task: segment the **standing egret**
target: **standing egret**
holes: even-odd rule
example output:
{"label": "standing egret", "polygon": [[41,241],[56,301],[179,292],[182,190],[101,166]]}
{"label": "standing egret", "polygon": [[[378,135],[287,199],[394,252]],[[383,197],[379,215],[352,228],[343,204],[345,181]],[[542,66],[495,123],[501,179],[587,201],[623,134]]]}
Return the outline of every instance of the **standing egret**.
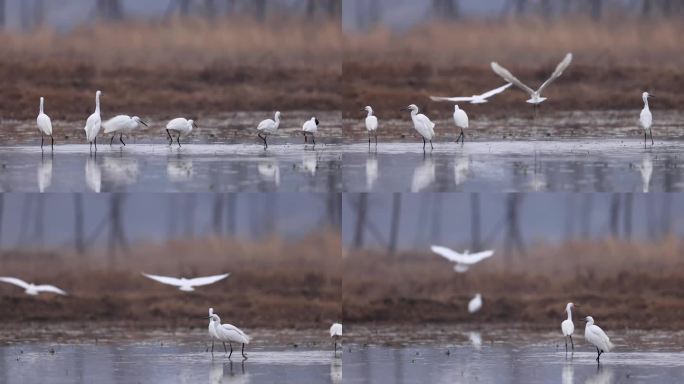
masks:
{"label": "standing egret", "polygon": [[180,140],[181,136],[186,137],[192,132],[193,128],[198,128],[194,121],[183,118],[176,118],[168,122],[166,126],[166,131],[170,141],[168,145],[172,145],[173,141],[170,131],[176,131],[178,134],[177,139],[178,146],[181,147]]}
{"label": "standing egret", "polygon": [[333,323],[331,327],[330,328],[330,335],[333,340],[334,344],[334,351],[336,355],[337,347],[337,342],[342,336],[342,324],[340,323]]}
{"label": "standing egret", "polygon": [[51,147],[54,151],[54,139],[52,130],[52,126],[50,117],[44,113],[44,97],[40,97],[40,107],[39,114],[37,117],[37,124],[38,128],[41,133],[41,150],[43,147],[43,143],[44,135],[47,135],[51,137]]}
{"label": "standing egret", "polygon": [[427,116],[423,114],[419,114],[419,109],[415,104],[411,104],[407,107],[401,109],[410,111],[415,130],[422,136],[424,144],[423,149],[425,149],[427,139],[430,143],[433,150],[432,140],[434,136],[434,129],[435,125]]}
{"label": "standing egret", "polygon": [[368,134],[368,142],[370,148],[371,142],[371,135],[375,136],[375,144],[377,147],[377,133],[378,121],[377,117],[373,115],[373,110],[371,106],[367,106],[361,111],[366,111],[367,115],[365,119],[365,124]]}
{"label": "standing egret", "polygon": [[228,277],[230,273],[220,275],[192,278],[191,279],[161,276],[142,273],[143,276],[161,283],[178,287],[180,291],[189,292],[194,291],[194,287],[208,285],[215,283]]}
{"label": "standing egret", "polygon": [[640,116],[640,124],[644,131],[644,144],[646,147],[647,134],[647,130],[650,135],[652,142],[652,146],[654,143],[652,133],[652,114],[649,108],[648,99],[650,97],[655,97],[647,92],[642,92],[642,98],[644,103],[644,107],[641,111]]}
{"label": "standing egret", "polygon": [[[210,337],[211,343],[211,352],[213,355],[214,346],[214,342],[219,339],[219,338],[215,331],[213,321],[212,323],[211,317],[214,313],[213,312],[213,308],[209,308],[209,319],[208,332]],[[227,353],[227,350],[224,342],[224,349]]]}
{"label": "standing egret", "polygon": [[572,314],[571,310],[575,305],[571,302],[566,305],[566,310],[568,318],[561,323],[561,328],[563,335],[565,338],[565,349],[567,353],[567,339],[569,338],[571,342],[572,349],[574,352],[574,343],[572,339],[572,335],[574,332],[574,324],[572,320]]}
{"label": "standing egret", "polygon": [[317,131],[319,123],[319,121],[316,117],[312,117],[311,119],[306,121],[303,125],[302,131],[305,139],[305,144],[308,143],[307,136],[309,133],[312,137],[313,146],[315,146],[315,135]]}
{"label": "standing egret", "polygon": [[454,270],[459,273],[465,273],[473,265],[485,259],[490,257],[494,254],[494,250],[488,250],[471,254],[466,250],[463,254],[446,247],[431,245],[431,251],[455,263]]}
{"label": "standing egret", "polygon": [[513,84],[509,82],[507,84],[479,95],[475,95],[468,97],[442,97],[430,96],[431,100],[436,101],[459,102],[468,102],[471,104],[478,104],[487,103],[489,98],[504,91]]}
{"label": "standing egret", "polygon": [[460,134],[456,141],[457,144],[463,138],[462,144],[465,140],[464,129],[468,129],[469,123],[468,116],[464,110],[460,109],[458,105],[454,105],[454,109],[453,118],[456,126],[461,129]]}
{"label": "standing egret", "polygon": [[92,152],[92,146],[94,142],[95,146],[95,150],[97,150],[96,138],[100,131],[101,127],[100,104],[100,98],[101,92],[99,89],[96,93],[96,105],[94,113],[89,116],[86,122],[85,128],[84,128],[86,135],[87,140],[90,144],[91,150]]}
{"label": "standing egret", "polygon": [[469,301],[468,306],[468,311],[471,315],[472,314],[480,310],[482,306],[482,297],[480,293],[478,293]]}
{"label": "standing egret", "polygon": [[558,65],[552,74],[536,91],[527,86],[514,76],[508,70],[501,66],[496,62],[491,62],[491,67],[494,72],[505,80],[515,85],[530,95],[530,99],[527,100],[527,103],[533,104],[536,112],[536,106],[546,100],[547,98],[541,96],[541,94],[548,85],[562,75],[563,71],[570,65],[573,57],[572,53],[567,53],[563,60]]}
{"label": "standing egret", "polygon": [[258,133],[258,137],[261,138],[264,144],[264,149],[268,148],[267,139],[268,136],[276,133],[280,123],[280,116],[281,114],[279,110],[275,112],[274,120],[270,119],[266,119],[260,122],[257,127]]}
{"label": "standing egret", "polygon": [[228,357],[229,359],[231,357],[233,352],[232,345],[233,342],[242,344],[242,355],[246,360],[247,358],[244,352],[244,346],[250,342],[250,337],[238,328],[230,324],[221,324],[220,317],[216,314],[212,314],[209,318],[213,326],[218,339],[224,342],[229,342],[230,348],[230,353]]}
{"label": "standing egret", "polygon": [[600,362],[600,355],[605,352],[610,352],[614,347],[609,338],[603,330],[598,326],[594,324],[594,318],[588,315],[585,319],[586,323],[585,332],[585,339],[590,343],[596,347],[598,355],[595,361]]}
{"label": "standing egret", "polygon": [[28,283],[20,279],[12,277],[0,277],[0,282],[4,282],[18,286],[24,289],[26,294],[29,295],[35,296],[43,292],[50,293],[55,293],[61,295],[68,295],[65,291],[52,285],[36,285],[32,283]]}
{"label": "standing egret", "polygon": [[105,134],[112,134],[110,141],[110,147],[113,143],[113,140],[118,132],[121,140],[120,141],[124,146],[126,145],[122,138],[123,134],[127,134],[138,128],[140,124],[149,127],[148,124],[137,116],[131,117],[127,115],[118,115],[102,123],[102,126]]}

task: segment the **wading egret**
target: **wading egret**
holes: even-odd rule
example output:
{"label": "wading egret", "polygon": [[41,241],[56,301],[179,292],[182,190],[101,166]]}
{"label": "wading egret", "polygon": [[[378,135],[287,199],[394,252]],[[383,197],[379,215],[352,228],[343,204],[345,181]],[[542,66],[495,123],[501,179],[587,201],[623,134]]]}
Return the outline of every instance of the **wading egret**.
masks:
{"label": "wading egret", "polygon": [[331,327],[330,328],[330,335],[333,340],[334,344],[334,351],[336,354],[337,348],[337,342],[342,336],[342,324],[340,323],[333,323]]}
{"label": "wading egret", "polygon": [[229,359],[232,355],[233,350],[232,347],[232,342],[242,344],[242,355],[246,360],[247,358],[244,352],[244,346],[250,342],[250,337],[245,334],[242,330],[230,324],[221,324],[220,317],[216,314],[212,314],[209,318],[213,326],[218,339],[223,342],[229,342],[230,348],[230,353],[228,357]]}
{"label": "wading egret", "polygon": [[127,115],[118,115],[102,123],[102,126],[105,134],[112,134],[110,141],[110,147],[113,143],[113,140],[118,132],[120,137],[120,141],[124,146],[126,145],[122,138],[124,133],[128,134],[132,131],[138,128],[140,124],[149,127],[149,125],[137,116],[131,117]]}
{"label": "wading egret", "polygon": [[470,254],[467,249],[463,254],[446,247],[431,245],[431,251],[455,263],[454,271],[461,273],[468,271],[469,267],[477,263],[490,257],[494,254],[494,250],[488,250]]}
{"label": "wading egret", "polygon": [[367,106],[361,111],[366,111],[367,115],[365,119],[365,124],[368,134],[368,142],[370,148],[371,142],[371,136],[374,136],[375,140],[375,144],[377,147],[377,133],[378,121],[377,117],[373,115],[373,110],[371,106]]}
{"label": "wading egret", "polygon": [[44,113],[44,97],[40,97],[40,108],[39,113],[37,117],[37,124],[38,128],[41,133],[41,150],[43,147],[44,134],[50,136],[51,140],[51,147],[54,151],[54,139],[52,129],[51,119],[48,115]]}
{"label": "wading egret", "polygon": [[307,142],[308,144],[307,135],[311,135],[312,137],[312,142],[315,147],[315,135],[317,131],[319,123],[319,121],[316,117],[312,117],[311,119],[306,121],[303,125],[302,131],[305,139],[305,145]]}
{"label": "wading egret", "polygon": [[96,139],[100,131],[101,127],[100,104],[100,97],[102,91],[98,90],[95,97],[96,105],[94,113],[89,116],[84,129],[86,134],[86,138],[89,143],[92,151],[92,145],[95,144],[95,150],[97,150],[97,146]]}
{"label": "wading egret", "polygon": [[35,285],[32,283],[28,283],[20,279],[12,277],[0,277],[0,282],[3,282],[15,285],[24,289],[26,294],[34,296],[44,292],[47,293],[55,293],[61,295],[67,295],[66,292],[52,285]]}
{"label": "wading egret", "polygon": [[610,352],[614,347],[609,338],[603,330],[598,326],[594,324],[594,318],[588,315],[585,319],[586,323],[585,330],[585,340],[596,347],[598,355],[595,361],[600,362],[600,355],[605,352]]}
{"label": "wading egret", "polygon": [[[209,313],[209,317],[208,332],[210,337],[211,343],[211,352],[213,355],[214,346],[214,342],[219,339],[214,328],[213,322],[212,322],[211,318],[214,313],[213,312],[213,308],[209,308],[208,315]],[[227,352],[225,345],[223,342],[224,348]]]}
{"label": "wading egret", "polygon": [[464,129],[468,129],[469,123],[468,116],[464,110],[460,109],[458,105],[455,105],[454,108],[453,119],[457,127],[460,128],[460,134],[456,141],[457,144],[461,138],[463,144],[465,140]]}
{"label": "wading egret", "polygon": [[264,144],[264,148],[268,148],[267,139],[268,136],[276,133],[278,129],[280,122],[280,117],[281,113],[278,111],[275,112],[274,120],[270,119],[267,119],[260,122],[257,127],[258,133],[258,137],[261,138]]}
{"label": "wading egret", "polygon": [[417,132],[422,136],[424,144],[423,149],[425,149],[426,144],[426,140],[430,142],[431,146],[431,149],[435,149],[432,144],[432,140],[435,134],[434,131],[435,124],[424,114],[419,114],[419,109],[415,104],[411,104],[407,107],[401,109],[410,111],[412,121]]}
{"label": "wading egret", "polygon": [[652,146],[654,143],[652,133],[652,114],[649,108],[648,99],[650,97],[654,97],[647,92],[643,92],[642,97],[644,104],[644,106],[640,114],[640,124],[644,131],[644,143],[646,146],[647,134],[647,130],[650,135],[652,142]]}
{"label": "wading egret", "polygon": [[561,322],[561,328],[565,341],[565,348],[567,353],[567,341],[569,337],[572,349],[574,352],[574,343],[572,339],[572,335],[574,332],[574,324],[572,320],[572,309],[575,305],[571,302],[566,305],[567,319]]}
{"label": "wading egret", "polygon": [[192,278],[190,279],[161,276],[142,273],[143,276],[161,283],[178,287],[180,291],[189,292],[194,291],[194,287],[209,285],[215,283],[228,277],[231,273],[202,277]]}
{"label": "wading egret", "polygon": [[479,95],[475,95],[468,97],[443,97],[429,96],[434,101],[459,102],[468,102],[472,104],[478,104],[487,103],[489,98],[504,91],[512,85],[512,83],[508,83],[502,86]]}
{"label": "wading egret", "polygon": [[181,147],[180,140],[181,136],[186,137],[192,132],[193,128],[198,128],[194,121],[183,118],[176,118],[168,122],[166,126],[166,131],[170,141],[168,145],[172,145],[173,141],[170,131],[174,131],[178,133],[176,140],[179,147]]}
{"label": "wading egret", "polygon": [[546,100],[547,98],[541,96],[544,89],[555,80],[562,75],[563,71],[569,66],[573,58],[572,53],[568,53],[558,65],[552,74],[536,91],[527,86],[514,76],[506,69],[495,62],[491,62],[491,67],[494,72],[505,80],[515,85],[532,96],[527,101],[527,103],[533,104],[536,112],[536,106]]}
{"label": "wading egret", "polygon": [[480,310],[482,306],[482,297],[480,293],[478,293],[469,301],[468,306],[468,311],[471,315],[472,314]]}

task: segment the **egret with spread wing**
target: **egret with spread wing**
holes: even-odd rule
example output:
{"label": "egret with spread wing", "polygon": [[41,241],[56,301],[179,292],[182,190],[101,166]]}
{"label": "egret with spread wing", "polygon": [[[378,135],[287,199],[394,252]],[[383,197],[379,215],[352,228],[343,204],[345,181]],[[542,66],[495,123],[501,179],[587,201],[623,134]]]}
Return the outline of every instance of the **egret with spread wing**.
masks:
{"label": "egret with spread wing", "polygon": [[26,294],[34,296],[44,292],[45,293],[53,293],[61,295],[67,295],[66,292],[52,285],[36,285],[32,283],[28,283],[20,279],[12,277],[0,277],[0,282],[3,282],[15,285],[24,289]]}
{"label": "egret with spread wing", "polygon": [[183,277],[181,278],[169,277],[142,273],[143,276],[161,283],[178,287],[180,291],[189,292],[194,291],[194,287],[209,285],[215,283],[228,277],[230,273],[225,274],[187,279]]}
{"label": "egret with spread wing", "polygon": [[455,263],[454,270],[460,273],[464,273],[473,265],[492,256],[495,252],[493,250],[489,250],[470,254],[467,250],[463,253],[460,253],[448,248],[441,246],[432,246],[431,250],[435,253]]}
{"label": "egret with spread wing", "polygon": [[430,96],[430,99],[434,101],[458,102],[468,102],[472,104],[478,104],[487,103],[491,97],[502,92],[508,88],[513,84],[508,82],[507,84],[479,95],[475,95],[468,97],[446,97]]}

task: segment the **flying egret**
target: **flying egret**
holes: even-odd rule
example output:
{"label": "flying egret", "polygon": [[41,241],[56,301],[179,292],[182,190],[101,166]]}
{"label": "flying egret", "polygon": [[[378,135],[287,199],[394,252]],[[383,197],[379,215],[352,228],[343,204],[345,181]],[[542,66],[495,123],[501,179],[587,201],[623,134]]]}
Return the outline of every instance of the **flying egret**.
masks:
{"label": "flying egret", "polygon": [[463,254],[446,247],[431,245],[431,251],[455,263],[454,271],[461,273],[468,271],[469,267],[477,263],[490,257],[494,254],[494,250],[488,250],[470,254],[467,249]]}
{"label": "flying egret", "polygon": [[373,115],[373,110],[371,106],[367,106],[361,111],[366,111],[367,115],[365,119],[365,124],[368,134],[368,142],[370,148],[371,142],[371,135],[375,136],[375,143],[377,147],[377,133],[378,121],[377,117]]}
{"label": "flying egret", "polygon": [[572,320],[572,309],[575,305],[571,302],[566,305],[566,310],[568,317],[566,320],[562,321],[561,326],[562,333],[565,338],[565,348],[567,353],[567,339],[569,338],[571,342],[572,349],[574,352],[574,343],[572,339],[572,335],[574,332],[574,324]]}
{"label": "flying egret", "polygon": [[424,114],[419,114],[419,108],[415,104],[411,104],[407,107],[401,109],[410,111],[412,121],[417,132],[422,136],[424,144],[423,149],[425,149],[427,139],[430,143],[433,150],[432,140],[435,134],[434,131],[435,124]]}
{"label": "flying egret", "polygon": [[92,148],[93,142],[95,145],[95,150],[97,150],[96,138],[100,131],[101,127],[100,104],[100,98],[101,92],[99,89],[96,93],[96,105],[94,113],[89,116],[84,129],[86,134],[86,138],[90,145],[92,152]]}
{"label": "flying egret", "polygon": [[229,277],[230,273],[203,277],[192,278],[190,279],[161,276],[142,273],[142,275],[146,277],[164,284],[180,287],[179,290],[186,292],[194,291],[194,287],[209,285]]}
{"label": "flying egret", "polygon": [[183,118],[175,118],[169,122],[166,126],[166,131],[168,136],[170,140],[169,145],[172,145],[173,141],[170,131],[176,131],[178,134],[176,141],[177,141],[179,147],[181,147],[180,140],[181,136],[186,137],[192,132],[193,128],[198,128],[194,121]]}
{"label": "flying egret", "polygon": [[52,126],[50,117],[44,113],[44,97],[40,97],[40,107],[39,114],[37,117],[37,124],[38,128],[41,133],[41,150],[43,147],[43,143],[44,135],[47,135],[51,137],[51,147],[54,151],[54,139],[52,130]]}
{"label": "flying egret", "polygon": [[336,354],[337,348],[337,342],[342,336],[342,324],[340,323],[333,323],[331,327],[330,328],[330,335],[333,340],[334,344],[334,350]]}
{"label": "flying egret", "polygon": [[469,123],[468,116],[464,110],[460,109],[458,105],[454,105],[454,109],[453,118],[456,126],[461,129],[460,134],[456,141],[457,144],[463,138],[462,144],[465,140],[464,129],[468,129]]}
{"label": "flying egret", "polygon": [[32,283],[28,283],[20,279],[12,277],[0,277],[0,282],[3,282],[15,285],[25,289],[25,294],[35,296],[43,292],[50,293],[55,293],[61,295],[68,295],[65,291],[52,285],[36,285]]}
{"label": "flying egret", "polygon": [[594,318],[588,315],[585,319],[586,323],[585,330],[585,339],[590,343],[596,347],[598,355],[595,361],[600,362],[600,355],[605,352],[610,352],[615,346],[610,342],[609,338],[603,330],[598,326],[594,324]]}
{"label": "flying egret", "polygon": [[268,136],[277,132],[280,122],[280,116],[281,114],[279,110],[275,112],[274,120],[270,119],[266,119],[260,122],[257,127],[258,133],[258,137],[261,138],[264,144],[264,149],[268,148],[267,139]]}
{"label": "flying egret", "polygon": [[475,95],[468,97],[444,97],[430,96],[431,100],[435,101],[458,102],[468,102],[472,104],[478,104],[487,103],[489,98],[504,91],[512,85],[510,82],[502,86],[479,95]]}
{"label": "flying egret", "polygon": [[478,293],[469,301],[468,306],[468,311],[471,315],[472,314],[480,310],[482,306],[482,297],[480,293]]}
{"label": "flying egret", "polygon": [[138,128],[140,124],[149,127],[147,123],[137,116],[131,117],[127,115],[118,115],[102,123],[102,126],[105,134],[112,134],[110,141],[110,147],[113,143],[113,141],[117,133],[119,133],[120,141],[124,146],[126,145],[122,138],[123,134],[127,134]]}
{"label": "flying egret", "polygon": [[312,136],[312,140],[314,147],[315,145],[315,135],[317,131],[319,123],[319,121],[316,117],[312,117],[311,119],[306,121],[303,125],[302,131],[305,139],[305,145],[308,141],[306,136],[310,134]]}
{"label": "flying egret", "polygon": [[[210,337],[211,343],[211,352],[213,355],[214,346],[214,342],[217,340],[221,341],[220,340],[214,328],[213,322],[212,322],[211,318],[214,313],[213,312],[213,308],[209,308],[209,319],[208,332]],[[227,350],[224,342],[224,348],[227,353]]]}
{"label": "flying egret", "polygon": [[642,92],[642,98],[644,103],[644,107],[641,111],[640,116],[640,124],[644,131],[644,145],[646,145],[647,135],[647,130],[650,135],[652,142],[652,146],[654,143],[652,133],[652,114],[649,108],[648,99],[650,97],[655,97],[647,92]]}
{"label": "flying egret", "polygon": [[521,89],[526,92],[531,96],[527,101],[527,103],[533,104],[536,112],[536,106],[546,100],[547,98],[541,96],[541,94],[548,85],[562,75],[563,71],[568,67],[571,62],[573,57],[572,53],[567,53],[563,60],[558,65],[552,74],[536,91],[524,84],[507,70],[496,62],[491,62],[491,67],[494,72],[508,82],[514,84]]}
{"label": "flying egret", "polygon": [[233,325],[229,324],[222,324],[219,316],[214,313],[209,318],[213,326],[218,339],[224,342],[229,342],[230,348],[230,353],[228,357],[229,359],[232,355],[233,350],[232,345],[233,342],[242,344],[242,355],[246,360],[247,358],[244,352],[244,346],[250,342],[250,337],[241,330]]}

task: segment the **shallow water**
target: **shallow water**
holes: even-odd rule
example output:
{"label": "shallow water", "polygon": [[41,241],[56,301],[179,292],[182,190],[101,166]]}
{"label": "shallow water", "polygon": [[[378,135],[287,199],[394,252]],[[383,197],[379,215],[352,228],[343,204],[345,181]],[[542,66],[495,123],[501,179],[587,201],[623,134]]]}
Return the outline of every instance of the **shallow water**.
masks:
{"label": "shallow water", "polygon": [[196,345],[131,344],[123,345],[54,345],[40,343],[0,347],[0,383],[72,383],[76,382],[101,384],[110,383],[259,383],[268,382],[291,383],[341,383],[342,363],[340,357],[334,358],[331,351],[295,349],[281,350],[263,347],[249,348],[247,360],[243,360],[237,349],[230,360],[223,352],[212,355]]}

